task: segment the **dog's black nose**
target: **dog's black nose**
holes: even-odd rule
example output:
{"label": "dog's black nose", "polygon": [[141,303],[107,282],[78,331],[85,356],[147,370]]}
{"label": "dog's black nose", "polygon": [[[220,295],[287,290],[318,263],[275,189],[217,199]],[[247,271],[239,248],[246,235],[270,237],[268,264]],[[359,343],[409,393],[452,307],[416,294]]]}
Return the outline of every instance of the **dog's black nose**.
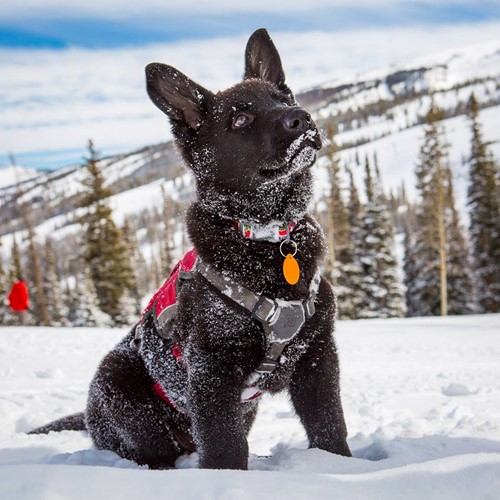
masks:
{"label": "dog's black nose", "polygon": [[295,132],[304,132],[311,128],[313,123],[312,119],[309,113],[302,109],[298,108],[294,108],[287,113],[283,118],[283,122],[285,129]]}

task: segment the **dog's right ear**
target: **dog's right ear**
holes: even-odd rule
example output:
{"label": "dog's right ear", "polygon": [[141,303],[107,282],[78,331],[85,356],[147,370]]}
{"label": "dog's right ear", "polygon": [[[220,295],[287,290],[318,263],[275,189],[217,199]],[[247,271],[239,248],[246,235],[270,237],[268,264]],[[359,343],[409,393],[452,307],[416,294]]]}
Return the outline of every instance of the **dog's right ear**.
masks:
{"label": "dog's right ear", "polygon": [[202,122],[206,112],[208,101],[213,94],[199,85],[178,70],[170,66],[159,63],[151,63],[146,66],[146,75],[147,91],[153,103],[169,117],[173,124],[186,125],[193,130],[197,130]]}

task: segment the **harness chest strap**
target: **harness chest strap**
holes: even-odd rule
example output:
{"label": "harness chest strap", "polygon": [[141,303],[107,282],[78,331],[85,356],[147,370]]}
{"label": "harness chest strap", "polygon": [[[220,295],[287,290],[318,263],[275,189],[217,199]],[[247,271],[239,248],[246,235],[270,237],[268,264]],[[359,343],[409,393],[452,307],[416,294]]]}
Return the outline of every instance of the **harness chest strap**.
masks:
{"label": "harness chest strap", "polygon": [[269,346],[264,359],[256,371],[256,376],[271,372],[276,368],[279,358],[289,341],[293,339],[300,330],[305,322],[314,315],[315,311],[314,305],[320,282],[319,268],[311,282],[309,289],[310,294],[308,299],[304,302],[298,300],[292,301],[286,301],[279,299],[272,299],[264,295],[258,295],[245,287],[235,283],[228,277],[216,271],[210,266],[198,259],[197,266],[197,271],[210,283],[226,296],[244,308],[251,312],[253,318],[261,323],[267,338]]}

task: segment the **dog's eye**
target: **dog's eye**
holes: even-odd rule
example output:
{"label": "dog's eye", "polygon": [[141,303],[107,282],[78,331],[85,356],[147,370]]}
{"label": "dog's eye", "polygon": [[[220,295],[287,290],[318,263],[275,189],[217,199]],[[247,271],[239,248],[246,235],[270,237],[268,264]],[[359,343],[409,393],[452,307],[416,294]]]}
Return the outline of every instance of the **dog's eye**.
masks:
{"label": "dog's eye", "polygon": [[249,115],[242,113],[240,113],[233,118],[232,125],[233,129],[239,129],[243,128],[249,124],[253,121],[253,117]]}

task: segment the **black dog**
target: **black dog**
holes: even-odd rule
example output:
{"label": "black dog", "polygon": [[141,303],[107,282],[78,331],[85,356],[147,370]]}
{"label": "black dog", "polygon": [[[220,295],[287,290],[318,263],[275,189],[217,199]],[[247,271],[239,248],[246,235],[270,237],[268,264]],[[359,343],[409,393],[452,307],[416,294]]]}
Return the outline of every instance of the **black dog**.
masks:
{"label": "black dog", "polygon": [[[182,452],[198,450],[201,468],[247,469],[248,458],[247,436],[256,415],[259,394],[288,390],[294,407],[305,428],[311,446],[350,457],[340,396],[338,360],[333,335],[336,302],[330,284],[319,277],[318,269],[326,250],[322,230],[307,212],[312,192],[311,168],[322,143],[310,115],[298,105],[286,83],[279,55],[265,29],[257,30],[247,42],[244,81],[215,95],[172,67],[154,62],[146,67],[147,89],[153,103],[168,115],[178,147],[196,180],[197,198],[187,213],[188,232],[197,253],[191,252],[174,272],[177,284],[156,294],[137,327],[104,358],[91,384],[86,412],[56,422],[32,432],[87,428],[97,448],[112,450],[124,457],[154,468],[172,467]],[[293,254],[300,267],[300,276],[284,276],[283,260],[297,272]],[[165,297],[176,289],[177,303],[171,307]]]}

